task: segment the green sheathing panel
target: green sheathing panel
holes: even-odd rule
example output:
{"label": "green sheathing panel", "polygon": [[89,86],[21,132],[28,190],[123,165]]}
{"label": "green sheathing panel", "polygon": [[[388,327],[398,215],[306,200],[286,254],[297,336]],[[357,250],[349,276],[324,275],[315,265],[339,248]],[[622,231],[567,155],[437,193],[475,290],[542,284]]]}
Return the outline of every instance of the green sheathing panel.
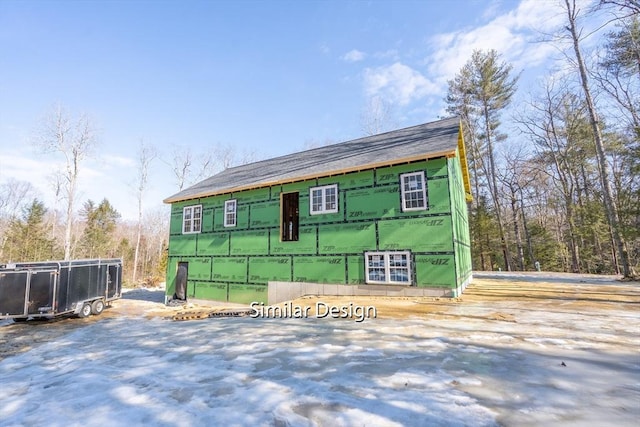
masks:
{"label": "green sheathing panel", "polygon": [[230,233],[224,232],[218,233],[202,233],[198,235],[198,249],[197,256],[210,255],[229,255],[230,251]]}
{"label": "green sheathing panel", "polygon": [[308,193],[308,189],[311,187],[317,186],[317,179],[309,180],[287,184],[280,185],[271,187],[271,200],[280,200],[280,194],[283,193],[297,192],[301,193],[300,196],[307,195]]}
{"label": "green sheathing panel", "polygon": [[196,254],[196,245],[198,234],[185,234],[183,235],[179,235],[171,236],[169,244],[168,252],[169,256],[174,256],[178,255],[187,256],[192,256]]}
{"label": "green sheathing panel", "polygon": [[[387,185],[380,187],[358,189],[346,192],[346,221],[373,220],[388,217],[393,217],[405,214],[401,212],[401,196],[399,192],[399,184],[397,183]],[[375,203],[371,202],[375,199]]]}
{"label": "green sheathing panel", "polygon": [[448,160],[445,158],[439,158],[437,159],[429,160],[426,164],[425,168],[428,177],[446,177],[448,174]]}
{"label": "green sheathing panel", "polygon": [[314,257],[310,256],[308,257],[296,257],[293,262],[293,281],[298,282],[314,282],[336,284],[344,284],[346,279],[345,258],[342,256],[332,256]]}
{"label": "green sheathing panel", "polygon": [[213,231],[214,216],[214,212],[215,212],[214,208],[203,208],[202,219],[201,231],[204,233]]}
{"label": "green sheathing panel", "polygon": [[415,255],[415,261],[416,265],[415,268],[418,287],[441,287],[452,288],[456,283],[456,277],[454,255]]}
{"label": "green sheathing panel", "polygon": [[328,225],[320,227],[318,235],[318,246],[320,254],[354,254],[361,253],[376,247],[376,232],[374,223],[356,223],[348,224]]}
{"label": "green sheathing panel", "polygon": [[[216,209],[223,208],[225,201],[233,198],[228,195],[223,195],[221,196],[215,196],[204,198],[199,200],[199,203],[203,205],[203,210],[210,209]],[[195,204],[192,201],[191,204]]]}
{"label": "green sheathing panel", "polygon": [[188,269],[188,280],[211,280],[211,258],[205,257],[200,258],[192,258],[188,259],[189,264]]}
{"label": "green sheathing panel", "polygon": [[[171,213],[167,294],[173,295],[175,288],[175,269],[178,261],[189,262],[188,294],[197,298],[238,302],[267,301],[266,284],[270,281],[301,281],[343,284],[364,284],[366,279],[364,253],[368,251],[408,250],[412,253],[415,287],[456,287],[471,271],[469,245],[468,221],[459,165],[456,158],[441,158],[296,182],[173,204]],[[426,174],[429,209],[402,213],[399,175],[423,170]],[[280,241],[280,225],[281,193],[299,192],[299,241],[284,242]],[[309,215],[309,191],[313,186],[338,185],[338,213]],[[203,207],[202,233],[182,235],[182,207],[201,203]],[[237,199],[237,226],[223,227],[224,201]]]}
{"label": "green sheathing panel", "polygon": [[279,227],[280,215],[280,200],[270,201],[262,203],[257,203],[250,205],[250,228]]}
{"label": "green sheathing panel", "polygon": [[472,273],[471,252],[471,244],[468,219],[468,207],[465,196],[460,164],[457,157],[449,159],[448,165],[449,169],[449,178],[451,190],[451,200],[453,224],[454,242],[454,249],[456,265],[456,273],[457,285],[460,285],[468,279]]}
{"label": "green sheathing panel", "polygon": [[165,290],[166,294],[172,296],[175,292],[175,279],[177,267],[178,258],[169,257],[167,265],[166,280]]}
{"label": "green sheathing panel", "polygon": [[213,272],[212,276],[214,281],[243,282],[247,282],[247,278],[248,258],[244,257],[232,257],[228,258],[214,258],[213,268]]}
{"label": "green sheathing panel", "polygon": [[226,301],[228,292],[228,284],[224,283],[208,282],[194,282],[194,298],[198,299],[211,300]]}
{"label": "green sheathing panel", "polygon": [[351,284],[364,284],[366,279],[365,274],[365,265],[363,256],[348,256],[347,261],[348,283]]}
{"label": "green sheathing panel", "polygon": [[270,200],[271,196],[271,192],[269,188],[262,188],[260,189],[250,190],[242,192],[233,193],[231,198],[237,199],[238,204],[245,204],[249,203],[266,201]]}
{"label": "green sheathing panel", "polygon": [[378,223],[379,233],[379,242],[380,250],[410,250],[414,252],[453,252],[453,238],[451,224],[451,216],[442,216],[408,219],[381,221]]}
{"label": "green sheathing panel", "polygon": [[202,227],[202,232],[205,233],[213,231],[215,228],[216,214],[223,211],[224,201],[228,199],[228,196],[215,196],[198,200],[202,206],[203,210]]}
{"label": "green sheathing panel", "polygon": [[172,208],[170,222],[170,226],[169,228],[170,234],[180,234],[182,231],[182,227],[183,213],[182,208],[178,209],[176,208]]}
{"label": "green sheathing panel", "polygon": [[270,237],[270,251],[269,255],[287,255],[316,254],[317,250],[317,227],[314,226],[310,227],[299,227],[299,241],[283,242],[280,241],[279,228],[272,229]]}
{"label": "green sheathing panel", "polygon": [[[339,212],[335,213],[331,213],[315,215],[311,215],[308,213],[310,209],[309,202],[309,197],[304,198],[300,197],[300,220],[301,224],[309,225],[314,224],[334,222],[340,222],[344,220],[344,214],[343,210],[344,204],[342,192],[338,197]],[[301,205],[304,203],[304,206]]]}
{"label": "green sheathing panel", "polygon": [[339,189],[344,190],[365,187],[372,187],[374,184],[374,174],[373,170],[368,170],[366,171],[358,172],[321,178],[317,179],[317,185],[321,186],[334,184],[338,184]]}
{"label": "green sheathing panel", "polygon": [[269,281],[292,281],[292,257],[251,257],[249,260],[249,281],[253,283],[262,283],[266,284]]}
{"label": "green sheathing panel", "polygon": [[433,179],[428,181],[428,187],[429,213],[432,214],[451,213],[451,207],[449,195],[449,183],[447,179]]}
{"label": "green sheathing panel", "polygon": [[249,224],[249,205],[242,205],[238,202],[237,213],[237,223],[235,227],[239,229],[244,229],[248,228]]}
{"label": "green sheathing panel", "polygon": [[267,285],[253,285],[233,284],[229,284],[229,294],[228,298],[229,302],[248,304],[255,302],[260,302],[267,303]]}
{"label": "green sheathing panel", "polygon": [[239,231],[231,234],[231,255],[263,255],[268,253],[269,241],[269,234],[268,230],[259,230],[257,231]]}
{"label": "green sheathing panel", "polygon": [[387,167],[376,169],[376,185],[395,184],[399,184],[399,174],[408,173],[419,171],[425,171],[428,178],[443,177],[447,177],[447,163],[445,157],[432,160]]}

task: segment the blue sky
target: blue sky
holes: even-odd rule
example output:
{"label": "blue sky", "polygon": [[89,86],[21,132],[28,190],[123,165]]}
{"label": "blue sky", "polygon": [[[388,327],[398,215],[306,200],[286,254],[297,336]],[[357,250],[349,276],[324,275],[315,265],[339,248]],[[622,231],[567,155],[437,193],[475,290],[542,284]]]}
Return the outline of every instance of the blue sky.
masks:
{"label": "blue sky", "polygon": [[[28,180],[38,188],[40,198],[51,204],[46,174],[60,165],[55,158],[39,154],[30,143],[40,120],[59,102],[72,114],[87,112],[100,130],[100,144],[94,158],[83,163],[79,200],[108,198],[126,219],[135,217],[135,200],[129,183],[134,179],[136,151],[141,140],[157,148],[166,162],[175,146],[190,146],[196,152],[214,144],[231,146],[239,151],[253,151],[263,159],[303,149],[311,143],[338,142],[363,136],[361,116],[371,97],[379,96],[391,105],[396,127],[405,127],[434,120],[443,114],[447,84],[476,48],[497,50],[523,74],[520,87],[524,95],[538,77],[548,72],[551,59],[559,54],[551,45],[533,42],[541,36],[534,29],[550,30],[564,18],[555,0],[489,1],[472,0],[368,1],[0,1],[0,182],[10,178]],[[158,160],[153,164],[145,200],[147,211],[162,206],[162,200],[178,191],[167,165]]]}

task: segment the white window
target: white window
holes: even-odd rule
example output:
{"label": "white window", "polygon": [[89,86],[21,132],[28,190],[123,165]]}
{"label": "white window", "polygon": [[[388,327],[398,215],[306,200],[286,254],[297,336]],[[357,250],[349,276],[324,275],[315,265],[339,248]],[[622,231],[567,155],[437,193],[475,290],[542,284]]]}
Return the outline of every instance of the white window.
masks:
{"label": "white window", "polygon": [[423,210],[428,208],[428,202],[425,175],[423,170],[419,172],[409,173],[400,175],[402,200],[402,210],[404,211]]}
{"label": "white window", "polygon": [[334,213],[338,212],[338,188],[337,184],[320,187],[315,187],[310,189],[310,214]]}
{"label": "white window", "polygon": [[236,213],[237,207],[237,201],[234,199],[225,201],[224,210],[224,227],[232,227],[236,226],[236,221],[237,217]]}
{"label": "white window", "polygon": [[392,284],[411,285],[411,257],[409,251],[388,251],[386,252],[365,252],[366,283],[375,284]]}
{"label": "white window", "polygon": [[183,207],[183,225],[182,229],[184,234],[199,233],[201,232],[202,214],[202,205],[194,205],[194,206]]}

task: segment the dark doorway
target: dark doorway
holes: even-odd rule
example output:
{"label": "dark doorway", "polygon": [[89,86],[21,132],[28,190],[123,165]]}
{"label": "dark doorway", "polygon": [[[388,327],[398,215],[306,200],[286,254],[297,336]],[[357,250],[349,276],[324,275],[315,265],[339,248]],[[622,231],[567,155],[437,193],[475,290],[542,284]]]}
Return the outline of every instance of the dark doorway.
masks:
{"label": "dark doorway", "polygon": [[186,300],[186,294],[188,271],[188,262],[178,262],[178,265],[176,273],[175,286],[175,290],[174,299],[182,300]]}
{"label": "dark doorway", "polygon": [[297,192],[282,194],[281,197],[281,231],[282,241],[298,241],[299,215],[299,193]]}
{"label": "dark doorway", "polygon": [[53,312],[54,308],[54,295],[57,275],[55,271],[42,271],[40,272],[33,272],[31,275],[29,293],[28,314],[40,314]]}
{"label": "dark doorway", "polygon": [[107,272],[107,298],[114,298],[121,288],[120,280],[121,274],[119,274],[120,266],[118,265],[109,265]]}

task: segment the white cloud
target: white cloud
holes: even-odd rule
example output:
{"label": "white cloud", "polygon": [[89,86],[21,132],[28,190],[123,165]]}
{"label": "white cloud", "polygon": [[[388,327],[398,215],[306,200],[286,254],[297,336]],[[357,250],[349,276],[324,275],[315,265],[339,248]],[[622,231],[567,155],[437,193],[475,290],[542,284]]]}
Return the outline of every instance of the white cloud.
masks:
{"label": "white cloud", "polygon": [[106,165],[113,167],[135,167],[135,161],[133,158],[120,156],[110,155],[104,155],[99,159]]}
{"label": "white cloud", "polygon": [[[561,27],[566,19],[565,13],[560,0],[521,0],[512,11],[501,12],[501,2],[497,1],[489,3],[481,19],[484,24],[451,32],[437,34],[428,40],[429,54],[421,64],[414,64],[398,58],[398,52],[394,50],[370,54],[371,58],[382,60],[393,61],[393,64],[372,68],[366,68],[363,74],[366,96],[382,95],[385,99],[400,105],[406,105],[414,101],[427,102],[430,95],[441,98],[446,91],[447,84],[470,58],[474,50],[496,50],[509,63],[514,67],[514,74],[544,64],[558,54],[557,46],[542,41],[549,34]],[[355,60],[360,52],[354,49],[342,58]],[[596,0],[578,0],[583,10]]]}
{"label": "white cloud", "polygon": [[364,80],[365,90],[368,96],[380,95],[389,100],[400,105],[405,105],[414,100],[429,95],[438,94],[438,87],[419,72],[404,64],[397,62],[389,66],[384,66],[376,68],[367,68],[364,72]]}
{"label": "white cloud", "polygon": [[320,43],[318,47],[321,53],[325,55],[326,55],[330,54],[331,50],[329,46],[326,43],[322,42],[324,43]]}
{"label": "white cloud", "polygon": [[17,180],[30,182],[34,187],[41,191],[47,188],[49,184],[48,176],[50,175],[52,168],[52,164],[50,161],[40,160],[29,157],[25,157],[19,154],[0,154],[0,181],[4,181],[9,178]]}
{"label": "white cloud", "polygon": [[516,9],[496,17],[484,25],[475,28],[437,35],[429,41],[433,52],[426,60],[430,72],[439,84],[444,84],[455,75],[471,56],[474,49],[486,50],[493,49],[502,54],[504,59],[512,64],[516,70],[541,64],[550,57],[555,50],[549,43],[539,43],[544,32],[550,32],[559,27],[565,18],[563,10],[558,1],[540,0],[523,0]]}
{"label": "white cloud", "polygon": [[[98,158],[88,158],[81,164],[80,168],[76,198],[76,212],[88,198],[98,203],[105,198],[122,214],[123,219],[135,219],[137,215],[134,186],[136,170],[135,161],[127,157],[105,154]],[[0,183],[10,178],[31,183],[34,187],[39,197],[49,209],[61,207],[55,205],[52,180],[53,174],[64,169],[64,165],[50,156],[46,158],[20,153],[0,154]],[[150,209],[160,204],[161,200],[174,192],[167,174],[157,173],[152,182],[161,184],[154,187],[149,185],[145,194],[145,210]]]}
{"label": "white cloud", "polygon": [[342,56],[342,59],[347,62],[357,62],[361,61],[365,58],[366,54],[356,49],[353,49]]}
{"label": "white cloud", "polygon": [[399,52],[395,49],[390,49],[388,50],[374,53],[373,56],[377,59],[387,59],[398,60],[399,56]]}

